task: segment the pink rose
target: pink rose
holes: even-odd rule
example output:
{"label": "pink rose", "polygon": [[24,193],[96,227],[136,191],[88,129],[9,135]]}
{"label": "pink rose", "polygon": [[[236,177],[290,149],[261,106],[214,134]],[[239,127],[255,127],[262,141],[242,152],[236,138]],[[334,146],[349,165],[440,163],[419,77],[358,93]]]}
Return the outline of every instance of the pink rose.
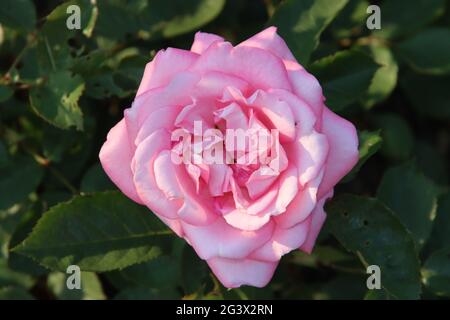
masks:
{"label": "pink rose", "polygon": [[[340,179],[349,172],[358,160],[358,142],[355,128],[351,123],[332,112],[325,105],[321,87],[317,80],[298,63],[273,26],[234,47],[219,36],[198,32],[190,51],[171,48],[159,51],[155,58],[146,66],[143,78],[132,106],[124,112],[124,117],[109,133],[100,153],[100,159],[105,171],[122,192],[136,202],[147,206],[179,236],[184,238],[207,263],[224,286],[230,288],[248,285],[263,287],[269,282],[282,255],[298,248],[310,254],[325,219],[324,202],[333,195],[333,188]],[[278,134],[268,138],[268,144],[251,148],[251,142],[226,148],[226,129],[268,133],[270,129]],[[239,162],[235,154],[231,162],[207,162],[199,151],[206,152],[217,147],[224,147],[223,159],[236,150],[247,157],[247,162]],[[184,156],[180,133],[192,138],[191,161],[175,161],[176,156]],[[197,140],[199,133],[194,132],[197,123],[210,132],[210,137]],[[256,159],[265,151],[269,161],[248,162],[249,158]]]}

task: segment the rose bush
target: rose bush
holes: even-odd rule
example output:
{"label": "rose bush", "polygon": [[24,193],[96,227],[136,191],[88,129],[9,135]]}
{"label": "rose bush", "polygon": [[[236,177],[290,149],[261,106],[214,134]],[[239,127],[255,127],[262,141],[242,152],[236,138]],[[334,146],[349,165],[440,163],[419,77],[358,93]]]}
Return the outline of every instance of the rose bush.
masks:
{"label": "rose bush", "polygon": [[[179,236],[185,239],[208,264],[220,281],[229,288],[247,285],[262,287],[269,282],[282,255],[297,248],[310,253],[327,215],[323,208],[325,201],[333,195],[333,189],[337,182],[349,172],[358,160],[358,139],[354,125],[328,109],[319,82],[298,63],[274,27],[270,27],[234,47],[217,35],[197,32],[190,51],[171,48],[159,51],[152,61],[148,63],[132,106],[125,110],[124,117],[109,133],[100,153],[100,160],[107,174],[123,193],[136,202],[149,208]],[[201,121],[204,127],[224,132],[228,129],[259,130],[275,130],[279,133],[277,141],[271,141],[279,146],[278,152],[272,156],[277,165],[238,163],[221,163],[209,164],[201,162],[175,164],[172,160],[172,154],[180,152],[180,145],[173,140],[172,133],[180,129],[188,135],[194,135],[194,121]],[[218,133],[213,144],[203,145],[206,149],[225,142]]]}

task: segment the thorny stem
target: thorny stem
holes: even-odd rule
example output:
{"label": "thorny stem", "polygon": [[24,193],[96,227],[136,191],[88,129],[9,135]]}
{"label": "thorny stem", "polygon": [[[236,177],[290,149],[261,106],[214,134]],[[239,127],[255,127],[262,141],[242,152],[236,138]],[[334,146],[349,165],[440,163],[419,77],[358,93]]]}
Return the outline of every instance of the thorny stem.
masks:
{"label": "thorny stem", "polygon": [[51,165],[50,160],[49,160],[44,157],[40,155],[30,148],[24,144],[22,144],[23,149],[33,157],[38,164],[48,169],[51,174],[74,195],[79,195],[80,193],[78,189],[57,169]]}
{"label": "thorny stem", "polygon": [[7,82],[10,75],[10,74],[17,65],[21,60],[28,49],[36,43],[37,37],[36,38],[35,34],[31,34],[29,39],[28,39],[26,44],[23,48],[18,54],[11,65],[7,71],[4,76],[4,78]]}
{"label": "thorny stem", "polygon": [[47,166],[47,167],[52,175],[56,178],[70,191],[75,195],[81,194],[80,193],[77,189],[59,170],[55,168],[50,165]]}

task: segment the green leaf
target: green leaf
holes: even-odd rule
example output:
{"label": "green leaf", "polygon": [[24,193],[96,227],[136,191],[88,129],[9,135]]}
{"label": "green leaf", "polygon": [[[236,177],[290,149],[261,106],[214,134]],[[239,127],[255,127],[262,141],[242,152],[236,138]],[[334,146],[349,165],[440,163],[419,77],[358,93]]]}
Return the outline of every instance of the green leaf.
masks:
{"label": "green leaf", "polygon": [[[49,271],[35,261],[28,257],[17,253],[9,251],[9,250],[17,245],[25,239],[31,232],[36,223],[41,216],[41,203],[36,203],[28,210],[22,214],[19,224],[17,225],[8,245],[8,259],[7,263],[9,268],[17,272],[25,273],[32,276],[37,277],[47,274]],[[47,195],[45,194],[41,194],[40,198],[43,202]],[[47,203],[44,205],[52,205]]]}
{"label": "green leaf", "polygon": [[8,259],[8,246],[11,240],[12,235],[17,228],[20,222],[21,218],[24,214],[23,206],[19,205],[15,205],[6,210],[0,210],[0,262],[3,257]]}
{"label": "green leaf", "polygon": [[21,288],[15,287],[3,287],[5,288],[0,288],[0,300],[34,300],[34,297],[31,295],[25,290]]}
{"label": "green leaf", "polygon": [[87,87],[86,94],[90,97],[97,99],[102,99],[107,98],[112,96],[125,97],[128,93],[121,89],[116,83],[114,79],[114,75],[112,71],[111,71],[89,77],[87,80]]}
{"label": "green leaf", "polygon": [[406,0],[382,1],[380,8],[381,10],[381,29],[374,32],[377,37],[394,38],[410,34],[415,32],[431,22],[444,13],[445,5],[445,0],[416,0],[413,2]]}
{"label": "green leaf", "polygon": [[79,130],[83,130],[83,115],[81,110],[78,105],[78,101],[85,87],[83,80],[79,75],[73,75],[67,71],[58,71],[49,74],[47,82],[40,86],[30,90],[30,105],[37,114],[50,123],[62,129],[66,129],[74,126]]}
{"label": "green leaf", "polygon": [[430,234],[436,213],[437,201],[437,189],[433,182],[420,173],[411,164],[407,163],[387,170],[384,175],[380,183],[376,197],[389,207],[406,227],[410,230],[419,248],[424,245]]}
{"label": "green leaf", "polygon": [[[74,60],[71,70],[81,75],[86,81],[86,95],[96,99],[104,99],[112,96],[123,97],[131,94],[135,94],[136,89],[142,77],[143,67],[148,62],[148,58],[141,56],[136,48],[127,48],[112,56],[112,52],[107,50],[95,50],[88,54],[79,57]],[[121,81],[124,79],[125,85],[123,89]]]}
{"label": "green leaf", "polygon": [[364,300],[390,300],[391,298],[389,294],[383,289],[375,289],[371,290],[368,290],[364,298]]}
{"label": "green leaf", "polygon": [[[123,40],[133,34],[138,34],[142,38],[149,40],[155,40],[177,36],[197,29],[214,19],[221,12],[226,0],[193,0],[188,2],[183,0],[166,1],[162,0],[157,0],[153,1],[143,1],[131,3],[127,1],[98,1],[99,15],[97,23],[96,32],[101,36],[113,39],[119,39]],[[116,28],[111,28],[112,24]]]}
{"label": "green leaf", "polygon": [[417,74],[411,71],[409,72],[405,72],[400,79],[400,84],[406,95],[409,101],[416,111],[421,115],[430,117],[439,120],[450,120],[450,92],[448,89],[450,86],[450,76],[430,76]]}
{"label": "green leaf", "polygon": [[0,209],[5,209],[10,207],[15,204],[20,202],[24,199],[37,188],[43,176],[43,168],[40,166],[30,157],[20,156],[12,159],[6,164],[0,166]]}
{"label": "green leaf", "polygon": [[317,300],[350,300],[361,299],[364,295],[365,291],[367,290],[365,278],[365,275],[361,274],[338,274],[337,276],[326,282],[313,294],[312,299]]}
{"label": "green leaf", "polygon": [[447,247],[432,254],[426,261],[422,270],[423,282],[425,286],[435,294],[439,296],[443,296],[450,297],[450,247]]}
{"label": "green leaf", "polygon": [[365,265],[378,265],[381,270],[381,283],[384,289],[397,299],[419,299],[421,290],[420,281],[420,266],[413,239],[410,234],[389,209],[376,199],[350,195],[344,195],[334,199],[327,207],[328,217],[328,224],[331,232],[346,249],[357,254]]}
{"label": "green leaf", "polygon": [[100,69],[103,68],[110,57],[112,53],[110,51],[97,49],[90,52],[84,55],[79,56],[74,59],[70,70],[78,74],[79,74],[85,78],[92,74],[92,73],[97,74]]}
{"label": "green leaf", "polygon": [[34,29],[36,22],[36,14],[33,2],[30,0],[2,0],[0,8],[0,24],[13,28],[16,28],[21,30],[28,31]]}
{"label": "green leaf", "polygon": [[367,14],[366,11],[370,3],[366,0],[349,0],[348,2],[339,14],[330,25],[329,29],[336,38],[340,38],[351,37],[361,33],[366,27]]}
{"label": "green leaf", "polygon": [[134,287],[132,288],[128,288],[124,290],[119,292],[114,298],[114,300],[159,300],[180,299],[179,294],[175,291],[171,289],[148,288],[142,287]]}
{"label": "green leaf", "polygon": [[407,122],[397,114],[391,113],[385,113],[376,115],[375,115],[372,120],[377,127],[381,129],[381,134],[383,141],[381,152],[384,156],[393,160],[400,161],[408,159],[412,154],[414,146],[414,139],[412,131]]}
{"label": "green leaf", "polygon": [[84,271],[100,272],[121,269],[134,264],[150,260],[160,255],[165,244],[164,239],[173,234],[146,208],[136,204],[118,192],[106,192],[91,195],[79,196],[68,202],[54,206],[40,219],[30,236],[12,250],[26,255],[35,259],[48,268],[64,272],[69,265],[77,265]]}
{"label": "green leaf", "polygon": [[348,0],[336,0],[332,1],[324,0],[287,0],[279,6],[270,20],[268,25],[273,25],[277,27],[279,33],[287,43],[297,59],[302,64],[307,64],[312,53],[317,47],[321,33],[325,29],[344,6]]}
{"label": "green leaf", "polygon": [[299,250],[292,253],[291,255],[292,259],[290,262],[297,265],[304,266],[312,268],[317,268],[323,266],[338,266],[341,264],[345,264],[349,262],[353,262],[354,257],[343,251],[330,246],[315,246],[313,253],[309,254]]}
{"label": "green leaf", "polygon": [[180,282],[184,290],[185,294],[190,294],[194,292],[203,286],[207,282],[209,271],[207,264],[202,260],[198,257],[194,250],[189,246],[183,243],[182,251],[180,255],[180,261],[179,261],[181,272],[180,276],[181,276]]}
{"label": "green leaf", "polygon": [[0,102],[6,101],[7,100],[12,96],[14,92],[11,88],[4,85],[0,84]]}
{"label": "green leaf", "polygon": [[438,184],[444,186],[448,184],[449,173],[447,167],[447,160],[444,155],[442,151],[437,149],[436,147],[424,140],[418,140],[416,143],[414,157],[418,168],[428,177]]}
{"label": "green leaf", "polygon": [[[86,0],[70,0],[72,1],[67,1],[57,6],[46,18],[46,20],[42,28],[41,33],[47,38],[51,45],[58,43],[63,43],[68,39],[74,37],[81,32],[80,30],[74,29],[68,29],[67,24],[67,20],[70,16],[67,12],[67,7],[74,5],[78,6],[80,9],[80,26],[86,36],[91,36],[98,14],[98,10],[94,1]],[[60,31],[64,30],[64,32]]]}
{"label": "green leaf", "polygon": [[10,286],[15,286],[20,287],[26,289],[30,289],[34,285],[35,281],[31,276],[24,273],[14,271],[7,267],[6,260],[0,258],[0,288]]}
{"label": "green leaf", "polygon": [[7,164],[9,160],[9,155],[7,149],[2,141],[0,141],[0,167],[1,167]]}
{"label": "green leaf", "polygon": [[399,44],[397,50],[400,55],[413,69],[426,74],[438,75],[449,74],[450,72],[450,40],[450,29],[440,28],[432,28],[423,31]]}
{"label": "green leaf", "polygon": [[347,175],[341,182],[346,182],[352,179],[361,168],[367,160],[375,154],[381,147],[382,143],[382,139],[380,135],[380,131],[376,131],[372,132],[368,131],[358,132],[359,148],[359,159],[356,165]]}
{"label": "green leaf", "polygon": [[326,0],[287,0],[280,5],[277,9],[268,24],[273,25],[278,27],[278,33],[282,36],[289,46],[293,53],[301,64],[307,64],[310,58],[311,54],[317,47],[321,33],[330,23],[339,12],[346,4],[348,0],[336,0],[332,1]]}
{"label": "green leaf", "polygon": [[450,244],[450,191],[438,198],[438,206],[435,221],[434,219],[433,228],[429,240],[428,247],[434,250],[442,249]]}
{"label": "green leaf", "polygon": [[53,272],[48,276],[47,281],[47,285],[50,290],[54,296],[61,300],[103,300],[106,298],[100,281],[98,277],[95,273],[87,272],[81,272],[81,289],[68,289],[66,283],[68,275],[64,273],[58,272]]}
{"label": "green leaf", "polygon": [[105,172],[100,164],[96,164],[90,167],[83,177],[81,182],[81,186],[80,190],[87,193],[92,192],[112,190],[116,189],[109,178],[105,173]]}
{"label": "green leaf", "polygon": [[362,103],[366,108],[370,108],[388,98],[389,96],[395,88],[397,84],[398,65],[390,49],[379,44],[373,44],[368,47],[368,49],[374,58],[375,62],[382,66],[376,71],[367,93],[362,99]]}
{"label": "green leaf", "polygon": [[150,37],[154,39],[156,35],[161,35],[165,38],[173,37],[199,28],[214,19],[221,11],[225,4],[225,0],[196,0],[187,2],[183,0],[168,1],[162,0],[158,0],[149,2],[149,6],[144,15],[142,20],[150,33],[145,34],[144,38]]}
{"label": "green leaf", "polygon": [[113,271],[106,274],[106,275],[113,285],[115,287],[119,289],[134,287],[139,287],[160,289],[167,288],[175,289],[179,282],[180,272],[180,267],[172,256],[163,255],[165,256],[160,256],[150,261],[134,265],[119,271]]}
{"label": "green leaf", "polygon": [[367,91],[371,83],[373,77],[379,66],[368,55],[356,50],[347,50],[338,52],[334,55],[323,58],[315,62],[311,65],[310,72],[316,76],[320,82],[324,91],[324,95],[326,99],[326,105],[335,111],[340,110],[361,98]]}
{"label": "green leaf", "polygon": [[65,130],[60,129],[50,125],[46,125],[43,130],[43,136],[42,143],[43,153],[46,159],[50,160],[52,162],[59,162],[63,159],[65,154],[69,153],[69,150],[76,147],[82,133],[77,131],[73,129]]}

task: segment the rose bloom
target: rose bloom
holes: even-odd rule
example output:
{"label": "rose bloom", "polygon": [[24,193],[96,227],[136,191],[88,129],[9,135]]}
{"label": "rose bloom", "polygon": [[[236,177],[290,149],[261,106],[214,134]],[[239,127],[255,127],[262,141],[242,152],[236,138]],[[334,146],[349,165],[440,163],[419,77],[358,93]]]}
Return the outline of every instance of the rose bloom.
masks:
{"label": "rose bloom", "polygon": [[[125,110],[124,117],[109,133],[100,153],[100,160],[107,174],[123,193],[136,202],[146,206],[179,236],[185,239],[206,262],[224,286],[230,288],[248,285],[263,287],[269,282],[282,256],[295,249],[310,253],[326,217],[324,202],[333,195],[333,189],[337,182],[349,172],[358,160],[358,140],[354,125],[327,109],[319,82],[298,63],[274,27],[270,27],[234,47],[218,35],[197,32],[190,51],[171,48],[159,51],[153,60],[146,65],[142,80],[131,108]],[[278,130],[278,141],[269,141],[279,145],[278,151],[270,153],[271,159],[278,164],[274,167],[267,163],[214,163],[198,161],[176,163],[173,159],[173,154],[180,155],[181,141],[173,138],[173,133],[182,131],[194,137],[194,121],[201,121],[204,130],[210,128],[224,133],[226,129],[261,130]],[[204,139],[201,143],[204,151],[216,144],[224,144],[223,136],[218,134],[212,139]]]}

